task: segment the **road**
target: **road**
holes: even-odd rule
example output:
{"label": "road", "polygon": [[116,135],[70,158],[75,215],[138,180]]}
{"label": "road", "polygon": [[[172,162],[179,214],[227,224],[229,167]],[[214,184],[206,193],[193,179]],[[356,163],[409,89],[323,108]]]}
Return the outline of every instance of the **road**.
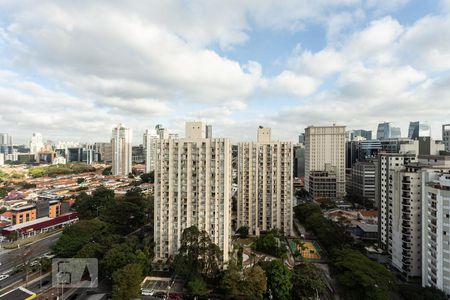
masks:
{"label": "road", "polygon": [[0,274],[2,274],[9,271],[18,265],[22,264],[26,261],[41,256],[46,253],[50,251],[50,247],[56,243],[61,236],[62,232],[59,232],[30,244],[17,249],[11,250],[0,254]]}

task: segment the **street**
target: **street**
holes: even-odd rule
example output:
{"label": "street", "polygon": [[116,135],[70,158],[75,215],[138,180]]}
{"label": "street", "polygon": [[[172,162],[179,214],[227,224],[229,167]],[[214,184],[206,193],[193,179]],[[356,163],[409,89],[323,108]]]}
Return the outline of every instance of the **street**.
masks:
{"label": "street", "polygon": [[[0,275],[11,270],[16,266],[24,263],[25,257],[31,260],[44,254],[50,251],[50,247],[56,243],[61,236],[62,232],[59,232],[47,237],[43,239],[22,247],[13,250],[9,250],[0,254]],[[4,283],[0,281],[0,285],[4,285]]]}

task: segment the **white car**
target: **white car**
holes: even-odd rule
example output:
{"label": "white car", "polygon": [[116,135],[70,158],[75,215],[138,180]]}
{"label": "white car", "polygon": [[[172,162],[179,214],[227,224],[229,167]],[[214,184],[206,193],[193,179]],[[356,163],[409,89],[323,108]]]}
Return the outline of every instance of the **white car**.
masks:
{"label": "white car", "polygon": [[3,275],[0,275],[0,281],[7,279],[7,278],[11,276],[6,274],[5,274],[1,274]]}

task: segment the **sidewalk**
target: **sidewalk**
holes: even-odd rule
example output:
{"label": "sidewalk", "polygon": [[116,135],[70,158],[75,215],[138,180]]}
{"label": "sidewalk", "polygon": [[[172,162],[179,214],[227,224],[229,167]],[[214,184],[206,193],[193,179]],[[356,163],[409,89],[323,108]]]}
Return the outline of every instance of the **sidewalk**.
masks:
{"label": "sidewalk", "polygon": [[3,249],[7,250],[11,250],[14,249],[19,248],[26,245],[31,244],[40,240],[45,239],[45,238],[62,231],[64,229],[61,228],[54,230],[43,233],[30,237],[22,239],[17,240],[13,242],[4,244],[1,245],[2,251]]}

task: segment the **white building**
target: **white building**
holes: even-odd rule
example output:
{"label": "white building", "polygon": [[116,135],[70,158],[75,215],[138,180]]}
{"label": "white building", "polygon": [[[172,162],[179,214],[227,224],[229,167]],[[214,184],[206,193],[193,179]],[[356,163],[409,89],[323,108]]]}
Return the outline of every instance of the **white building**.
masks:
{"label": "white building", "polygon": [[42,134],[38,133],[33,133],[32,136],[30,143],[30,154],[34,154],[35,155],[36,161],[38,161],[39,155],[39,153],[42,149],[44,145],[43,143],[43,139]]}
{"label": "white building", "polygon": [[156,139],[159,139],[159,135],[157,135],[156,130],[148,129],[144,132],[143,138],[143,142],[145,157],[145,172],[148,173],[155,170],[154,169],[155,146]]}
{"label": "white building", "polygon": [[443,291],[450,297],[450,173],[446,172],[433,172],[426,175],[422,181],[423,188],[422,217],[422,285],[435,287]]}
{"label": "white building", "polygon": [[257,142],[243,142],[238,144],[238,196],[237,219],[237,227],[245,226],[249,228],[250,234],[259,235],[260,231],[265,231],[273,229],[279,229],[287,235],[292,235],[292,210],[293,188],[293,146],[291,142],[271,141],[271,128],[258,127],[258,133]]}
{"label": "white building", "polygon": [[112,147],[112,175],[119,176],[127,176],[132,170],[132,130],[123,126],[122,124],[118,124],[117,127],[113,128],[112,133],[111,143]]}
{"label": "white building", "polygon": [[[421,226],[422,218],[422,179],[425,172],[431,172],[436,169],[448,168],[447,161],[440,156],[432,155],[425,155],[421,156],[418,148],[414,149],[410,144],[405,144],[400,154],[380,154],[377,163],[376,194],[379,210],[379,237],[380,245],[390,256],[392,265],[407,278],[420,277],[422,264],[421,258],[422,252],[421,246],[422,242]],[[435,144],[432,140],[430,145]]]}
{"label": "white building", "polygon": [[212,241],[222,249],[224,261],[228,261],[230,246],[232,171],[232,157],[230,140],[225,138],[206,138],[206,132],[205,125],[201,122],[186,122],[186,137],[177,139],[168,138],[156,140],[156,151],[154,176],[155,180],[154,211],[154,226],[155,260],[165,261],[175,255],[179,249],[183,230],[191,226],[195,226],[200,230],[205,230],[209,235]]}
{"label": "white building", "polygon": [[2,153],[0,153],[0,166],[3,166],[5,162],[5,155]]}
{"label": "white building", "polygon": [[309,185],[310,171],[325,171],[325,167],[329,168],[333,168],[336,175],[336,196],[339,198],[345,197],[345,126],[311,126],[305,129],[305,188],[309,191],[310,187]]}

